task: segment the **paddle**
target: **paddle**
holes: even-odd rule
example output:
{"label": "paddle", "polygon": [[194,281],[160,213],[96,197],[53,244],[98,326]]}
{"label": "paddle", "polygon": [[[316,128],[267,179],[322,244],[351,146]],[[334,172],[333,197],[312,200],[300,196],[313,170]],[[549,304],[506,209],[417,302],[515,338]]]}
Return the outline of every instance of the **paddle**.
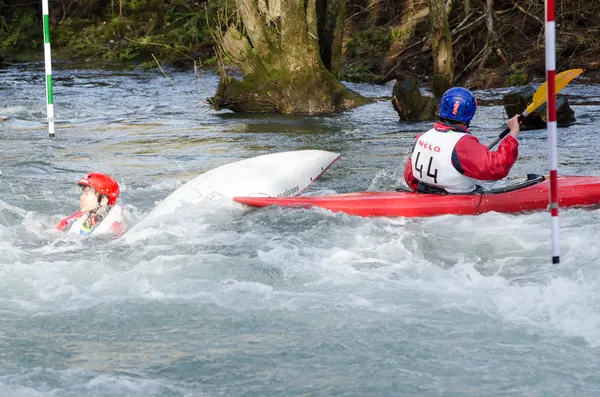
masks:
{"label": "paddle", "polygon": [[[533,101],[518,118],[519,124],[531,113],[547,101],[547,82],[544,82],[533,95]],[[560,73],[555,76],[555,86],[556,94],[562,90],[570,81],[582,73],[583,69],[572,69]],[[491,149],[510,132],[508,126],[493,142],[488,145],[488,149]]]}

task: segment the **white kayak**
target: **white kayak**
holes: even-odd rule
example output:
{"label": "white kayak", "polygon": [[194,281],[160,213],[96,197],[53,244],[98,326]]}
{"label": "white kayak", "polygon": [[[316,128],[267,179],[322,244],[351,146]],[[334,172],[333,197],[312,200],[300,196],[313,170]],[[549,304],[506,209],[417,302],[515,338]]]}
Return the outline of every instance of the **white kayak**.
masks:
{"label": "white kayak", "polygon": [[320,150],[300,150],[263,155],[230,163],[208,171],[183,185],[168,196],[137,224],[125,234],[139,230],[158,218],[173,213],[184,204],[198,204],[208,195],[216,193],[231,199],[236,196],[265,197],[279,197],[296,196],[303,192],[308,185],[320,177],[341,155],[337,153]]}

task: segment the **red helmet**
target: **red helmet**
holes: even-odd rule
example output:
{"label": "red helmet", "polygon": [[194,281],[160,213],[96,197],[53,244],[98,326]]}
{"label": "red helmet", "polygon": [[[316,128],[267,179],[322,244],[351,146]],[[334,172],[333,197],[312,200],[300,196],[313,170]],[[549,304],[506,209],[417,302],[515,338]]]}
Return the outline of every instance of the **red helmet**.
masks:
{"label": "red helmet", "polygon": [[105,174],[92,172],[87,175],[79,180],[78,185],[83,186],[88,186],[94,188],[98,194],[107,196],[109,201],[109,205],[113,206],[116,202],[119,196],[120,192],[119,186],[116,180],[109,176]]}

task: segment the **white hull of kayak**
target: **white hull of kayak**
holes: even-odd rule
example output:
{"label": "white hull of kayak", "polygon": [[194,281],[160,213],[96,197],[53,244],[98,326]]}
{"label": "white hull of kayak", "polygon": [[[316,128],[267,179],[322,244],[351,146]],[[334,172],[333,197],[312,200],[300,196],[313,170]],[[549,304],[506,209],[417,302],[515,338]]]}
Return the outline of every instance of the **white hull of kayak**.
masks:
{"label": "white hull of kayak", "polygon": [[184,204],[198,204],[205,197],[214,193],[231,198],[238,196],[267,197],[282,197],[299,195],[312,182],[325,172],[340,156],[340,154],[321,150],[301,150],[263,155],[227,164],[206,172],[177,189],[160,203],[136,225],[129,232],[141,229],[157,218],[173,213]]}

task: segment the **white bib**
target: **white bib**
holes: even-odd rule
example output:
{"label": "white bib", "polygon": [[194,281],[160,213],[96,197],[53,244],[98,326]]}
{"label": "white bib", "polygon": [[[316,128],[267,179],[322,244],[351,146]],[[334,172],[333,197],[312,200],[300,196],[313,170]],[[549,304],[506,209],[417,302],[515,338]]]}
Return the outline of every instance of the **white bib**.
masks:
{"label": "white bib", "polygon": [[452,154],[459,139],[468,134],[464,133],[451,131],[443,132],[438,131],[434,128],[421,135],[416,143],[411,157],[412,161],[412,168],[413,176],[418,180],[428,185],[443,189],[450,193],[467,193],[475,190],[477,180],[466,176],[462,174],[456,169],[452,163]]}

